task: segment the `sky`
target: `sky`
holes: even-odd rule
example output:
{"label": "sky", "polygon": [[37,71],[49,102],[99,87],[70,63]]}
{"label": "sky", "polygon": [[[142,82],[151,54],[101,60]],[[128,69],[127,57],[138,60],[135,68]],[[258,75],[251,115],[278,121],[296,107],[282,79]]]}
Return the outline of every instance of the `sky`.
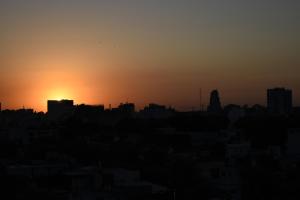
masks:
{"label": "sky", "polygon": [[285,87],[293,90],[294,104],[300,106],[300,1],[296,0],[156,0],[28,0],[0,0],[0,100],[2,108],[13,109],[22,107],[33,108],[38,111],[46,111],[46,99],[74,99],[75,103],[100,104],[116,106],[121,102],[135,102],[140,109],[146,104],[154,102],[172,106],[180,110],[198,109],[200,104],[199,90],[202,89],[202,102],[205,106],[209,100],[209,92],[218,88],[223,106],[230,103],[241,104],[266,104],[266,88]]}

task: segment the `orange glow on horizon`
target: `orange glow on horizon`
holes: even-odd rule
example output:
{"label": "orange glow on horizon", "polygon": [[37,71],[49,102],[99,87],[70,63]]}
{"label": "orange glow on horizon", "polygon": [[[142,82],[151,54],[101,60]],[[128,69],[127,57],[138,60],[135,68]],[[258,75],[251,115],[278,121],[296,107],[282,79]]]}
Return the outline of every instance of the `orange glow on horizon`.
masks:
{"label": "orange glow on horizon", "polygon": [[86,81],[83,77],[79,78],[80,73],[78,72],[65,70],[61,72],[57,71],[53,72],[46,71],[33,82],[40,83],[35,85],[32,89],[28,98],[28,105],[34,105],[34,109],[38,111],[42,111],[46,112],[47,104],[47,100],[57,100],[68,99],[73,100],[77,103],[93,103],[94,98],[90,96],[92,93],[91,89],[87,86]]}
{"label": "orange glow on horizon", "polygon": [[69,99],[73,99],[74,97],[75,96],[71,94],[72,92],[67,89],[63,89],[59,88],[58,89],[50,90],[48,96],[47,95],[47,100],[58,100]]}
{"label": "orange glow on horizon", "polygon": [[94,60],[91,58],[87,58],[87,56],[82,54],[80,55],[78,51],[75,55],[68,55],[56,53],[56,54],[48,54],[39,55],[32,53],[21,61],[22,63],[15,63],[16,66],[20,66],[23,63],[26,63],[27,70],[21,72],[15,71],[14,76],[10,78],[16,80],[16,85],[22,85],[22,91],[18,94],[24,97],[21,102],[16,99],[8,100],[11,104],[6,107],[9,109],[16,109],[21,107],[32,108],[37,111],[47,112],[47,100],[57,100],[68,99],[73,100],[77,104],[84,103],[91,104],[95,104],[103,102],[103,92],[97,92],[100,83],[95,83],[94,73],[88,67],[94,65],[88,61]]}

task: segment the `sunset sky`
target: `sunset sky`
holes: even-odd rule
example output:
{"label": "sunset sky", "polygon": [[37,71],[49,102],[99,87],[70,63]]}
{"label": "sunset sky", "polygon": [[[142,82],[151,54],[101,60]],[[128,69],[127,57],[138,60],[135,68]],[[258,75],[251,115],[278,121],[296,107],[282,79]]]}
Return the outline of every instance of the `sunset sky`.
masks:
{"label": "sunset sky", "polygon": [[233,103],[240,104],[266,104],[266,88],[285,87],[294,90],[294,105],[300,105],[300,0],[294,0],[91,0],[0,0],[0,100],[3,108],[13,109],[22,107],[33,108],[38,111],[46,111],[46,99],[74,99],[75,103],[102,104],[115,106],[121,102],[135,102],[139,108],[148,103],[154,102],[173,106],[180,110],[186,110],[199,107],[199,88],[202,88],[204,105],[209,101],[209,92],[214,89],[219,90],[223,104]]}

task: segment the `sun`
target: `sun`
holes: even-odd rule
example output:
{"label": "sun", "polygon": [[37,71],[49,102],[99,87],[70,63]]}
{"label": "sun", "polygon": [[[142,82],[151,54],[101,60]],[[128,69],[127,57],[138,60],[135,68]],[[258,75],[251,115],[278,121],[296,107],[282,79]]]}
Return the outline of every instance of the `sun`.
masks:
{"label": "sun", "polygon": [[71,99],[73,100],[73,96],[71,91],[67,89],[64,89],[60,88],[58,89],[54,89],[50,91],[49,92],[47,99],[48,100],[56,100]]}

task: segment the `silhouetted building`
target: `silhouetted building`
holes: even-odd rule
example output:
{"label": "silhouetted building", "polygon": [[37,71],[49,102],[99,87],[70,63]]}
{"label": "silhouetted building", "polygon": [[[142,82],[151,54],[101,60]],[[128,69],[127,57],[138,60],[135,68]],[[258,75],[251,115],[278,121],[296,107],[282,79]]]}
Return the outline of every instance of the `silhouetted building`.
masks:
{"label": "silhouetted building", "polygon": [[50,118],[55,119],[56,119],[68,116],[72,114],[74,110],[74,101],[72,100],[59,100],[61,101],[53,100],[48,100],[47,109],[47,113]]}
{"label": "silhouetted building", "polygon": [[93,105],[79,104],[81,105],[77,105],[76,108],[76,112],[81,113],[97,113],[104,112],[104,105]]}
{"label": "silhouetted building", "polygon": [[135,111],[135,107],[134,103],[124,103],[126,104],[121,103],[118,107],[118,109],[120,112],[127,113],[134,113]]}
{"label": "silhouetted building", "polygon": [[217,90],[213,90],[211,93],[210,98],[210,103],[207,110],[208,110],[208,112],[214,113],[218,113],[222,111],[222,110],[219,94]]}
{"label": "silhouetted building", "polygon": [[169,107],[169,108],[163,105],[153,104],[155,103],[150,103],[149,105],[144,107],[144,109],[140,111],[141,115],[146,118],[167,118],[171,116],[175,113],[175,110]]}
{"label": "silhouetted building", "polygon": [[267,92],[267,103],[268,111],[272,113],[282,114],[286,114],[291,112],[292,110],[292,91],[284,88],[276,88],[272,89],[268,89]]}
{"label": "silhouetted building", "polygon": [[80,118],[83,119],[91,121],[96,120],[104,113],[104,105],[88,105],[83,104],[79,105],[76,105],[74,109],[74,112],[75,116]]}

